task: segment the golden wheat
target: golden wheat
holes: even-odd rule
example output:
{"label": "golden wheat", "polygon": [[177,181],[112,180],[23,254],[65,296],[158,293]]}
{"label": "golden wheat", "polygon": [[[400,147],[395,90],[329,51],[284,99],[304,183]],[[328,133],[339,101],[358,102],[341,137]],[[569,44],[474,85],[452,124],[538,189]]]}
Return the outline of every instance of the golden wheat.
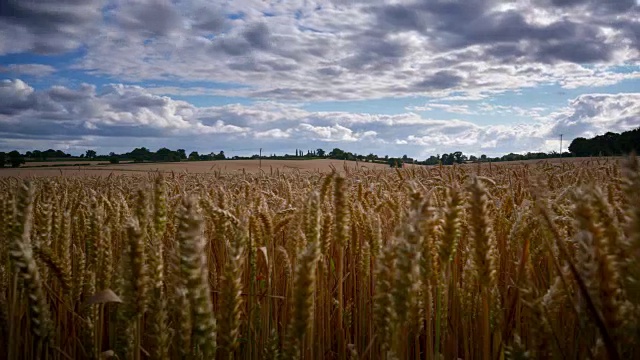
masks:
{"label": "golden wheat", "polygon": [[[151,174],[140,176],[79,177],[0,181],[0,346],[0,359],[59,359],[82,358],[161,359],[186,358],[217,359],[409,359],[640,358],[640,184],[640,165],[634,156],[621,163],[612,160],[518,165],[437,166],[387,170],[347,169],[328,174],[278,171],[255,174]],[[104,290],[113,296],[101,301]]]}

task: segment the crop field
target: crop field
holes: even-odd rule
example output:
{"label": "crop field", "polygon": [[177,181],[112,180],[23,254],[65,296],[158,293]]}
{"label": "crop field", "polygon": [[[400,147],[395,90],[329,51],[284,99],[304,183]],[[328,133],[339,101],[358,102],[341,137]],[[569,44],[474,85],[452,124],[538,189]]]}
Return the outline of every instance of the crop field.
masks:
{"label": "crop field", "polygon": [[[175,172],[198,174],[232,173],[253,172],[264,172],[271,175],[275,172],[309,171],[322,172],[340,171],[344,170],[345,166],[351,169],[388,169],[389,165],[382,163],[359,162],[330,159],[296,160],[281,160],[263,159],[261,163],[259,160],[239,160],[180,162],[156,163],[135,163],[107,164],[103,161],[72,161],[50,162],[30,162],[25,165],[28,167],[14,168],[0,168],[0,177],[14,177],[25,178],[29,177],[86,176],[101,176],[106,177],[111,175],[136,174],[156,172],[170,173]],[[494,164],[482,163],[482,167],[526,164],[533,165],[544,162],[554,164],[569,162],[605,161],[604,159],[576,158],[555,158],[557,159],[531,160],[493,163]],[[415,165],[405,163],[405,167],[410,167]],[[477,166],[477,164],[465,164],[465,166]],[[615,158],[620,161],[623,158]]]}
{"label": "crop field", "polygon": [[89,166],[59,166],[66,163],[48,163],[49,167],[6,168],[0,170],[0,177],[62,176],[103,176],[129,174],[138,174],[148,172],[160,172],[169,173],[174,172],[204,174],[253,172],[264,172],[272,175],[274,171],[280,172],[303,171],[330,172],[334,169],[343,170],[345,166],[351,169],[384,169],[390,167],[385,164],[325,159],[317,160],[275,160],[263,159],[261,163],[257,160],[234,160],[156,163],[140,163],[118,164],[98,165],[94,163]]}
{"label": "crop field", "polygon": [[160,172],[89,172],[64,177],[56,170],[22,169],[39,172],[0,179],[0,350],[0,359],[528,359],[632,359],[640,356],[640,168],[636,157],[620,159],[512,164],[508,166],[427,166],[390,169],[386,166],[344,167],[341,160],[316,172],[315,162],[302,161],[294,171],[274,170],[263,160],[262,171],[219,171],[231,161],[185,165],[203,168]]}

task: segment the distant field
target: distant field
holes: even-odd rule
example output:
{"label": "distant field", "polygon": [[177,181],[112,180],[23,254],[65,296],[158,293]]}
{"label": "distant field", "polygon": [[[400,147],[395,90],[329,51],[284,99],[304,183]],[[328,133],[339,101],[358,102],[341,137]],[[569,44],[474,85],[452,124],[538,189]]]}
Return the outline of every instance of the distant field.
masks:
{"label": "distant field", "polygon": [[22,166],[27,167],[50,167],[54,166],[57,167],[63,165],[67,166],[71,166],[79,164],[85,165],[96,165],[101,164],[108,163],[108,161],[87,161],[79,160],[75,161],[71,160],[65,160],[63,161],[31,161],[27,162]]}
{"label": "distant field", "polygon": [[[171,172],[208,173],[221,172],[225,173],[240,172],[260,172],[260,163],[256,160],[225,160],[223,161],[208,161],[168,163],[119,164],[97,165],[98,162],[87,162],[92,164],[88,166],[62,166],[35,168],[20,168],[16,169],[8,168],[0,169],[0,177],[57,176],[61,175],[68,176],[95,175],[107,176],[111,174],[133,174],[143,172]],[[389,168],[383,164],[337,160],[268,160],[262,159],[262,170],[268,173],[277,169],[281,171],[317,171],[322,172],[331,171],[332,166],[341,171],[346,164],[350,169],[363,168]],[[50,162],[42,164],[52,165],[60,163]]]}
{"label": "distant field", "polygon": [[[59,175],[70,176],[95,175],[107,176],[111,174],[119,175],[126,174],[136,174],[148,172],[166,172],[209,173],[220,172],[224,173],[249,172],[260,172],[260,163],[256,160],[225,160],[221,161],[178,162],[167,163],[129,163],[98,165],[106,163],[102,161],[83,161],[73,162],[73,164],[83,164],[83,166],[74,166],[66,162],[40,162],[28,163],[27,166],[34,166],[49,165],[45,167],[28,167],[15,169],[9,168],[0,169],[0,177],[59,176]],[[361,168],[378,169],[390,168],[385,164],[325,159],[321,160],[277,160],[263,159],[261,169],[268,173],[275,170],[284,171],[315,171],[322,172],[331,171],[332,166],[339,170],[343,170],[345,165],[351,169]],[[516,161],[492,163],[492,166],[498,166],[528,164],[533,164],[544,161],[552,163],[595,161],[603,162],[621,159],[620,157],[611,157],[607,158],[572,158]],[[477,164],[467,164],[463,166],[477,166]],[[481,166],[489,166],[488,163],[482,163]]]}

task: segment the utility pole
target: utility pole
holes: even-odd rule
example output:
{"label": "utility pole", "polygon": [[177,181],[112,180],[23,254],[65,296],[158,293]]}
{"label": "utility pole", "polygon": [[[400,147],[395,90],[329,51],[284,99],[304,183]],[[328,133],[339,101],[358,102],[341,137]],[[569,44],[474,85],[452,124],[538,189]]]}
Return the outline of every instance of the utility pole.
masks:
{"label": "utility pole", "polygon": [[563,134],[560,134],[560,157],[562,157],[562,142]]}

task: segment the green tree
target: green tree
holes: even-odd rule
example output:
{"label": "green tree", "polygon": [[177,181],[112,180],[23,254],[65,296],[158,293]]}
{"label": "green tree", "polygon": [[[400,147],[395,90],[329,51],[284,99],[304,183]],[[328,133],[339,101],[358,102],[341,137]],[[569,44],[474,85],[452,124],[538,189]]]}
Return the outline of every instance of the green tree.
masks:
{"label": "green tree", "polygon": [[88,150],[85,152],[86,158],[92,159],[96,157],[97,155],[95,150]]}
{"label": "green tree", "polygon": [[579,137],[574,139],[571,143],[568,148],[570,152],[576,156],[589,156],[590,154],[589,144],[589,140],[583,137]]}
{"label": "green tree", "polygon": [[11,151],[8,155],[9,159],[9,161],[12,167],[16,168],[25,163],[25,161],[21,154],[18,151],[14,150],[15,151]]}
{"label": "green tree", "polygon": [[109,155],[109,162],[112,164],[117,164],[119,163],[119,159],[118,154],[114,153],[115,152],[110,152]]}
{"label": "green tree", "polygon": [[147,148],[143,147],[141,148],[137,148],[130,152],[129,155],[134,161],[135,162],[142,162],[146,160],[150,160],[151,158],[151,153]]}
{"label": "green tree", "polygon": [[0,168],[4,168],[7,161],[7,154],[3,152],[0,152]]}
{"label": "green tree", "polygon": [[178,153],[171,150],[165,147],[163,147],[157,151],[153,157],[155,161],[167,162],[180,161],[180,156]]}
{"label": "green tree", "polygon": [[178,149],[176,152],[181,160],[183,160],[187,159],[186,152],[184,149]]}
{"label": "green tree", "polygon": [[438,164],[440,160],[439,157],[437,157],[432,155],[426,160],[425,161],[425,165],[436,165]]}
{"label": "green tree", "polygon": [[338,148],[334,148],[329,154],[330,159],[331,158],[338,159],[347,159],[347,154],[342,150]]}
{"label": "green tree", "polygon": [[189,154],[188,159],[190,161],[196,161],[200,160],[200,156],[198,152],[197,151],[193,151]]}
{"label": "green tree", "polygon": [[453,155],[455,160],[454,161],[459,164],[463,163],[466,159],[466,155],[465,157],[462,152],[458,151],[457,151],[453,153]]}

